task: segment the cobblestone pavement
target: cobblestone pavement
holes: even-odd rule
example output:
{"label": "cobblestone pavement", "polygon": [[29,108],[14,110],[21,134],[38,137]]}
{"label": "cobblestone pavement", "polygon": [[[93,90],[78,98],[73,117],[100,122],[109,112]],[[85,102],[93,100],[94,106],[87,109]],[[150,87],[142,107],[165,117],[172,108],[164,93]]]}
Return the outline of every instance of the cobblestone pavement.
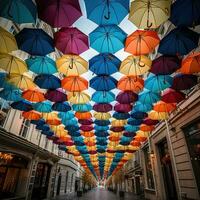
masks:
{"label": "cobblestone pavement", "polygon": [[115,194],[114,193],[102,188],[97,188],[92,190],[91,191],[84,194],[83,195],[83,196],[78,198],[76,195],[70,196],[72,197],[66,196],[61,196],[56,198],[55,200],[140,200],[144,199],[137,196],[132,195],[134,194],[126,194],[124,198],[119,198],[119,195]]}

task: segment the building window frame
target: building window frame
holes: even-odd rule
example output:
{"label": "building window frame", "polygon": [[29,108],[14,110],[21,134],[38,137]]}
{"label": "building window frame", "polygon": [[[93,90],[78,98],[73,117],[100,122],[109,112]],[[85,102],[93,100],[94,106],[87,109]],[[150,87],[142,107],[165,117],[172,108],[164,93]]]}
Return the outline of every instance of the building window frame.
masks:
{"label": "building window frame", "polygon": [[23,119],[19,133],[19,136],[25,138],[29,137],[28,136],[28,133],[30,128],[30,124],[31,124],[29,120]]}

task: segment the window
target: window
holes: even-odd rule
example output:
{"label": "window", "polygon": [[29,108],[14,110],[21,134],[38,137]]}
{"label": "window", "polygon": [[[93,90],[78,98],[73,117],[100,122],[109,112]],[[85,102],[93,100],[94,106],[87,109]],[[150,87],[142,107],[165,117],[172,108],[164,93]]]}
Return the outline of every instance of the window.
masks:
{"label": "window", "polygon": [[70,192],[72,192],[73,186],[73,182],[74,174],[72,174],[71,177],[71,185]]}
{"label": "window", "polygon": [[20,130],[20,134],[19,135],[25,138],[27,137],[27,134],[30,127],[30,121],[25,119],[23,119],[22,125]]}
{"label": "window", "polygon": [[3,127],[6,120],[7,115],[8,117],[8,113],[10,109],[10,108],[8,104],[5,100],[1,99],[0,100],[0,126]]}
{"label": "window", "polygon": [[48,149],[48,146],[49,142],[48,138],[45,138],[45,144],[44,149]]}
{"label": "window", "polygon": [[65,194],[67,192],[68,180],[68,171],[66,171],[66,175],[65,184]]}
{"label": "window", "polygon": [[146,184],[148,185],[146,185],[148,189],[155,189],[155,187],[153,173],[151,161],[149,150],[149,147],[148,147],[143,150],[144,152],[145,165],[146,171]]}

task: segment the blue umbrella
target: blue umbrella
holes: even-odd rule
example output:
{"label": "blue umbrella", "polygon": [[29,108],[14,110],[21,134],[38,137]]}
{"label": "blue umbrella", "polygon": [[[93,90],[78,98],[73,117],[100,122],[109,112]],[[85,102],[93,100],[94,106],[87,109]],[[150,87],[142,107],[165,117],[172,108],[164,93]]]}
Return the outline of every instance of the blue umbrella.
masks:
{"label": "blue umbrella", "polygon": [[99,126],[95,125],[94,128],[96,131],[105,131],[109,130],[109,126]]}
{"label": "blue umbrella", "polygon": [[130,115],[129,113],[120,113],[116,112],[113,114],[113,118],[120,119],[118,120],[122,119],[120,120],[127,119],[131,116]]}
{"label": "blue umbrella", "polygon": [[139,130],[139,126],[134,126],[127,124],[129,125],[125,125],[125,131],[131,132],[135,132]]}
{"label": "blue umbrella", "polygon": [[127,122],[129,124],[134,126],[138,126],[142,124],[143,120],[141,119],[139,119],[129,118]]}
{"label": "blue umbrella", "polygon": [[103,24],[118,24],[125,18],[129,11],[129,0],[93,0],[91,4],[91,0],[85,0],[85,2],[87,14],[88,19],[89,19],[100,25]]}
{"label": "blue umbrella", "polygon": [[60,112],[58,113],[58,117],[62,119],[63,122],[64,120],[64,122],[73,118],[74,118],[74,113],[71,111],[67,111],[69,112]]}
{"label": "blue umbrella", "polygon": [[71,110],[71,108],[68,102],[57,102],[52,105],[52,110],[60,112],[66,112]]}
{"label": "blue umbrella", "polygon": [[152,104],[148,104],[144,103],[146,104],[140,102],[136,102],[136,104],[135,104],[133,109],[136,111],[146,112],[150,112],[148,111],[152,110],[153,105]]}
{"label": "blue umbrella", "polygon": [[160,92],[165,89],[171,87],[171,86],[173,82],[173,78],[171,76],[167,75],[156,75],[150,74],[145,81],[144,87],[149,90],[156,93],[156,92]]}
{"label": "blue umbrella", "polygon": [[[2,88],[3,87],[4,89],[4,85],[8,82],[6,82],[6,78],[7,74],[3,72],[0,72],[0,87]],[[9,85],[10,85],[10,84],[9,83]]]}
{"label": "blue umbrella", "polygon": [[0,16],[8,19],[14,22],[19,24],[26,23],[35,23],[36,19],[37,10],[36,6],[33,2],[32,0],[0,0],[0,6],[1,4],[0,11]]}
{"label": "blue umbrella", "polygon": [[99,126],[106,126],[110,125],[110,121],[108,120],[95,120],[94,123]]}
{"label": "blue umbrella", "polygon": [[60,79],[53,75],[47,74],[41,74],[37,76],[36,76],[34,80],[34,83],[40,87],[40,88],[45,89],[56,89],[61,87],[61,83]]}
{"label": "blue umbrella", "polygon": [[4,90],[0,91],[0,98],[1,98],[8,101],[19,101],[24,99],[21,97],[22,92],[18,89],[2,89]]}
{"label": "blue umbrella", "polygon": [[103,91],[99,91],[95,92],[92,96],[92,99],[91,100],[97,103],[110,103],[114,101],[115,101],[115,96],[112,92],[108,91],[109,92]]}
{"label": "blue umbrella", "polygon": [[78,122],[76,118],[71,118],[73,119],[67,120],[64,124],[64,125],[69,126],[73,125],[71,126],[76,125],[77,125]]}
{"label": "blue umbrella", "polygon": [[35,125],[44,125],[45,124],[45,120],[43,119],[39,119],[41,120],[31,120],[31,123]]}
{"label": "blue umbrella", "polygon": [[26,60],[26,62],[28,66],[29,70],[37,74],[52,74],[57,73],[57,68],[55,62],[55,61],[50,58],[46,56],[35,56],[37,57],[32,57]]}
{"label": "blue umbrella", "polygon": [[45,135],[50,137],[54,135],[54,132],[52,131],[42,131],[41,134]]}
{"label": "blue umbrella", "polygon": [[95,135],[98,137],[105,137],[109,136],[109,133],[108,132],[96,131],[95,130]]}
{"label": "blue umbrella", "polygon": [[66,153],[67,149],[66,145],[58,145],[58,149],[62,151],[65,151]]}
{"label": "blue umbrella", "polygon": [[119,71],[119,69],[121,62],[117,57],[109,53],[102,53],[92,58],[89,62],[89,70],[98,75],[110,75]]}
{"label": "blue umbrella", "polygon": [[37,124],[36,129],[47,132],[48,130],[49,132],[50,128],[48,124],[44,124],[42,125],[38,125]]}
{"label": "blue umbrella", "polygon": [[170,21],[176,26],[186,26],[186,27],[190,26],[192,27],[200,24],[200,1],[198,0],[177,0],[172,4],[171,9],[171,14]]}
{"label": "blue umbrella", "polygon": [[144,104],[151,104],[155,103],[160,100],[160,94],[158,93],[156,93],[146,89],[144,89],[139,95],[138,101]]}
{"label": "blue umbrella", "polygon": [[90,39],[90,46],[100,53],[115,53],[123,48],[124,48],[124,43],[127,36],[127,34],[116,25],[108,25],[104,26],[100,26],[90,33],[89,37]]}
{"label": "blue umbrella", "polygon": [[33,110],[33,106],[32,105],[29,101],[23,100],[15,102],[14,101],[11,105],[11,106],[14,110],[15,109],[22,111],[28,111]]}
{"label": "blue umbrella", "polygon": [[70,126],[66,126],[65,129],[69,131],[71,133],[79,131],[79,126],[75,125],[68,125]]}
{"label": "blue umbrella", "polygon": [[147,113],[138,111],[132,111],[131,113],[131,117],[137,119],[143,119],[147,117],[149,115]]}
{"label": "blue umbrella", "polygon": [[33,104],[33,108],[37,111],[39,112],[46,113],[52,112],[52,103],[49,101],[43,101],[45,102],[41,102]]}
{"label": "blue umbrella", "polygon": [[74,111],[79,112],[88,112],[92,110],[92,106],[88,103],[89,104],[73,104],[72,107]]}
{"label": "blue umbrella", "polygon": [[32,55],[40,56],[44,56],[54,51],[55,50],[54,47],[53,39],[45,32],[41,29],[39,29],[25,28],[21,31],[16,35],[15,34],[16,39],[19,49],[24,51]]}
{"label": "blue umbrella", "polygon": [[167,55],[187,55],[189,52],[198,47],[199,38],[199,34],[185,27],[179,27],[173,30],[169,33],[161,40],[160,45],[158,51],[159,53]]}
{"label": "blue umbrella", "polygon": [[116,88],[117,84],[117,80],[110,76],[97,76],[93,78],[90,81],[90,87],[98,91],[108,91],[113,89]]}
{"label": "blue umbrella", "polygon": [[81,136],[80,132],[76,131],[74,132],[69,132],[69,135],[72,136]]}

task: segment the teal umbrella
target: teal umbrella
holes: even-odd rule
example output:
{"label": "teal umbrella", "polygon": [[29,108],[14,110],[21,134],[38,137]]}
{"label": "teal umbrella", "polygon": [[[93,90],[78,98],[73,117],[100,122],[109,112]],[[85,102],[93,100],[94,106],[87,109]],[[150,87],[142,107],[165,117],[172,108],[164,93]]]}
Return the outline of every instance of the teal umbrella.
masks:
{"label": "teal umbrella", "polygon": [[97,103],[109,103],[115,101],[115,95],[111,92],[107,91],[109,92],[103,91],[99,91],[95,92],[92,96],[92,101],[96,102]]}
{"label": "teal umbrella", "polygon": [[71,119],[74,118],[74,113],[71,111],[67,111],[69,112],[59,112],[58,117],[61,118],[62,121],[66,121]]}
{"label": "teal umbrella", "polygon": [[48,113],[52,111],[52,103],[49,101],[43,101],[45,102],[35,103],[33,106],[33,107],[36,111],[44,113]]}
{"label": "teal umbrella", "polygon": [[92,106],[88,103],[89,104],[76,104],[72,105],[73,110],[77,112],[88,112],[92,110]]}
{"label": "teal umbrella", "polygon": [[9,88],[11,89],[4,89],[1,91],[0,92],[0,98],[1,98],[8,101],[19,101],[23,100],[21,96],[22,92],[18,89],[13,89]]}

